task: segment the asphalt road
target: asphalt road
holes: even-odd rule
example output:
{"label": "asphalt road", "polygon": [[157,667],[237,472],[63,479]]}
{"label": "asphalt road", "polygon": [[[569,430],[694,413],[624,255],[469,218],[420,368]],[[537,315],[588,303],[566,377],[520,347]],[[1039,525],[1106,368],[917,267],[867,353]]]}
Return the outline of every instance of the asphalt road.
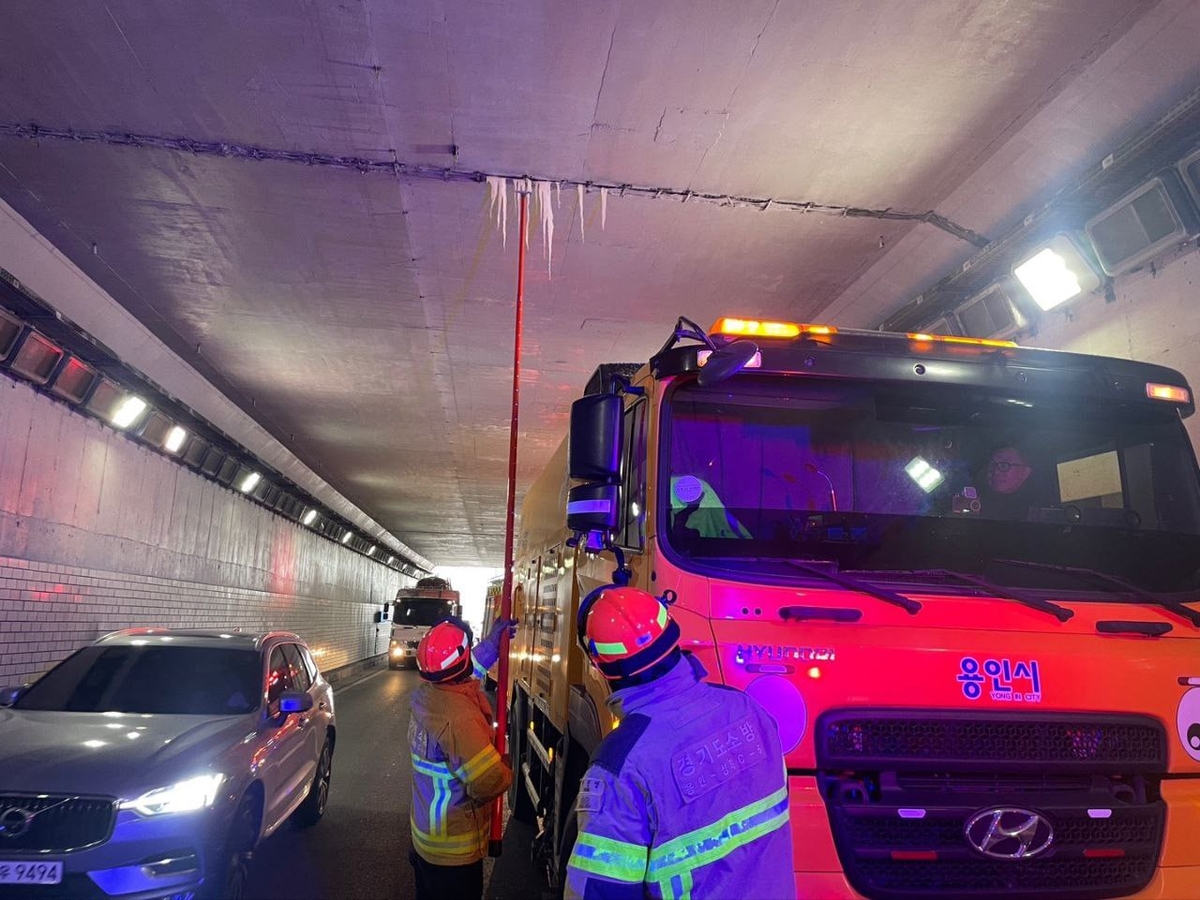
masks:
{"label": "asphalt road", "polygon": [[[337,691],[335,696],[338,732],[329,804],[322,822],[305,832],[286,826],[258,847],[252,863],[248,897],[260,900],[413,900],[414,890],[408,854],[411,845],[408,827],[411,765],[405,748],[409,695],[419,682],[414,671],[384,671]],[[489,881],[487,900],[538,900],[543,894],[542,883],[529,862],[528,846],[533,832],[513,821],[505,831],[504,854],[493,864],[485,861],[485,876]]]}

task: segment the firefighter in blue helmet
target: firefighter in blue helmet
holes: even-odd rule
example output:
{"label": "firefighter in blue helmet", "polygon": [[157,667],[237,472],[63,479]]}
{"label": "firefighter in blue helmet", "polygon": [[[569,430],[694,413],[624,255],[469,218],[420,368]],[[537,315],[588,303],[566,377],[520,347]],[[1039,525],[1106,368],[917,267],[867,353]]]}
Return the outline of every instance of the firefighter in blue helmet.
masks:
{"label": "firefighter in blue helmet", "polygon": [[566,893],[567,900],[724,900],[728,898],[795,900],[785,764],[775,721],[751,698],[737,690],[704,682],[704,666],[678,648],[680,631],[662,600],[636,588],[609,585],[591,593],[579,607],[578,635],[592,663],[614,688],[607,704],[620,723],[599,745],[581,784],[577,801],[578,837],[568,863]]}

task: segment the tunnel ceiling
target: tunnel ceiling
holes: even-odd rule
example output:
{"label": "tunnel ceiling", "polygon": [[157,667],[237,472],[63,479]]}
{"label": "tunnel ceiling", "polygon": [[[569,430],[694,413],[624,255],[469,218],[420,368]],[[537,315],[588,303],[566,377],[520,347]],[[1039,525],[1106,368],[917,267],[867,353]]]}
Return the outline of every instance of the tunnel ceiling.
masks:
{"label": "tunnel ceiling", "polygon": [[[510,200],[506,237],[488,205],[488,186],[461,173],[530,177],[564,183],[550,195],[554,226],[550,257],[535,216],[527,268],[518,495],[565,434],[569,404],[598,362],[648,358],[682,313],[705,326],[725,312],[870,326],[1021,216],[1028,204],[1178,99],[1200,76],[1194,52],[1166,60],[1154,44],[1195,19],[1186,2],[1131,0],[896,0],[601,3],[352,0],[187,2],[26,0],[5,6],[0,52],[0,196],[140,320],[345,496],[412,548],[440,565],[500,564],[503,548],[516,257],[515,201]],[[945,218],[933,222],[873,216],[933,210]],[[1057,136],[1046,144],[1046,110],[1059,110]]]}

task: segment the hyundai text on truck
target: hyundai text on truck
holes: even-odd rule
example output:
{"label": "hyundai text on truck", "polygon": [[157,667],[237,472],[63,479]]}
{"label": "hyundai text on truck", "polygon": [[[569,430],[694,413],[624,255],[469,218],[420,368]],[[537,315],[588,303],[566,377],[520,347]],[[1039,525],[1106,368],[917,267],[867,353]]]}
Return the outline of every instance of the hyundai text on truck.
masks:
{"label": "hyundai text on truck", "polygon": [[[1016,346],[1010,342],[857,331],[792,323],[721,319],[708,333],[684,319],[649,363],[601,365],[572,409],[570,434],[524,497],[516,552],[510,708],[514,815],[542,824],[536,847],[553,881],[560,877],[575,836],[574,800],[589,754],[616,723],[604,703],[610,688],[588,665],[574,637],[580,597],[615,579],[663,595],[710,679],[745,690],[773,713],[786,751],[798,896],[818,898],[1200,898],[1200,523],[1200,475],[1182,420],[1195,411],[1190,387],[1180,373],[1159,365]],[[997,448],[1014,448],[1029,467],[1025,496],[1015,506],[988,491]],[[697,750],[718,757],[736,749],[719,742]]]}

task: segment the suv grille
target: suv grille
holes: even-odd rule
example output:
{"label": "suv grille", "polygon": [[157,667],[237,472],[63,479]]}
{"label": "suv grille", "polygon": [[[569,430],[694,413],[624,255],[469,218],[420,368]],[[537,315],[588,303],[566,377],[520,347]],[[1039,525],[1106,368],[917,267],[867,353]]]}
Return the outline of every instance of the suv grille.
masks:
{"label": "suv grille", "polygon": [[[1092,900],[1134,894],[1152,879],[1161,848],[1167,810],[1157,794],[1158,778],[1166,769],[1166,739],[1164,729],[1150,717],[1033,713],[1021,715],[963,713],[935,710],[856,709],[826,712],[818,721],[816,736],[819,777],[835,842],[846,876],[857,891],[872,900],[943,898],[989,900],[1052,897],[1056,900]],[[1041,822],[1028,836],[1036,855],[1020,857],[1019,839],[990,846],[968,831],[968,824],[1004,810],[1010,828],[1028,811]]]}
{"label": "suv grille", "polygon": [[104,842],[110,837],[115,823],[116,801],[110,798],[84,797],[69,795],[34,795],[0,794],[0,856],[9,853],[61,853],[93,846]]}

